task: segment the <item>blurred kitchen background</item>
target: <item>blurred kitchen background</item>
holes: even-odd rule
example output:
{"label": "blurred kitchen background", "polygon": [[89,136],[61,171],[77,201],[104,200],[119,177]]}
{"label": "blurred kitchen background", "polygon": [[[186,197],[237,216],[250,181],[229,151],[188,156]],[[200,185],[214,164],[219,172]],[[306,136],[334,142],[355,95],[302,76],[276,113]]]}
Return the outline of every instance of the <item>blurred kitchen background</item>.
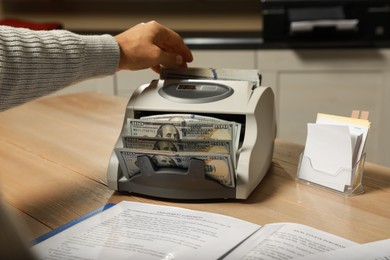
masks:
{"label": "blurred kitchen background", "polygon": [[[271,87],[275,93],[278,130],[278,137],[302,144],[305,144],[307,123],[315,122],[317,113],[326,113],[349,117],[353,109],[369,111],[372,126],[367,145],[367,161],[390,166],[390,120],[390,4],[390,0],[195,0],[1,0],[0,5],[0,22],[15,19],[37,23],[58,23],[65,29],[84,34],[103,33],[115,34],[140,22],[155,20],[173,29],[181,34],[192,50],[195,58],[191,66],[224,68],[257,69],[263,76],[263,84]],[[134,89],[159,77],[153,71],[147,70],[134,72],[119,72],[112,76],[79,83],[55,94],[63,94],[80,91],[93,90],[129,98]]]}
{"label": "blurred kitchen background", "polygon": [[66,29],[80,31],[103,31],[114,32],[123,30],[137,23],[152,20],[156,20],[173,29],[179,31],[229,31],[233,30],[244,31],[261,31],[262,23],[260,1],[256,0],[3,0],[1,6],[1,17],[17,17],[35,21],[58,21],[62,23]]}

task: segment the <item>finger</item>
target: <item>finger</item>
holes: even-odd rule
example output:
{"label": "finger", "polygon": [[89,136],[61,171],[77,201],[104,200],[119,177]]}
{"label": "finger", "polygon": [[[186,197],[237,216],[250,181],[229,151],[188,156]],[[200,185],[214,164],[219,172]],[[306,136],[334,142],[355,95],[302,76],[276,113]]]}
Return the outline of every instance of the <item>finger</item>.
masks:
{"label": "finger", "polygon": [[191,62],[193,59],[192,53],[188,47],[184,42],[184,41],[181,36],[174,31],[173,31],[168,28],[164,27],[166,33],[162,34],[164,39],[159,39],[154,43],[162,49],[168,52],[175,53],[179,54],[183,59],[184,62]]}
{"label": "finger", "polygon": [[166,51],[171,53],[175,53],[181,56],[184,62],[191,62],[193,59],[192,53],[191,52],[187,45],[183,42],[181,38],[180,38],[175,41],[176,40],[167,41],[160,44],[157,44],[160,48]]}
{"label": "finger", "polygon": [[152,66],[151,69],[157,73],[160,74],[161,70],[161,66],[159,65],[154,65],[156,66]]}
{"label": "finger", "polygon": [[159,60],[159,64],[163,66],[164,67],[173,68],[177,67],[182,66],[184,62],[183,57],[174,53],[164,52],[166,51],[161,51]]}
{"label": "finger", "polygon": [[[183,61],[183,58],[181,56],[177,55],[176,56],[176,66],[173,67],[180,67],[187,68],[187,63]],[[161,68],[164,67],[172,67],[174,66],[169,66],[165,65],[168,63],[163,63],[162,61],[162,64],[156,65],[151,67],[152,70],[159,74],[161,73]]]}

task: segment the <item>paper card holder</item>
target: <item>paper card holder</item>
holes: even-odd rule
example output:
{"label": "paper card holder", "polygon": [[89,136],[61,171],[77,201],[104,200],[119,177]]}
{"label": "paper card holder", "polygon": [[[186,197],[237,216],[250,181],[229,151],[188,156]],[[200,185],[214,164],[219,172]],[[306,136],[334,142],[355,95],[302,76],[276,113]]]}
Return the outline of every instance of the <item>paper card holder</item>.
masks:
{"label": "paper card holder", "polygon": [[315,124],[308,123],[308,131],[304,153],[301,154],[298,167],[297,180],[308,184],[312,184],[338,192],[345,195],[352,195],[359,194],[363,192],[362,180],[366,155],[364,151],[366,141],[370,126],[368,119],[368,111],[353,110],[351,117],[344,117],[319,113]]}
{"label": "paper card holder", "polygon": [[[340,167],[336,172],[330,173],[325,172],[314,168],[310,158],[302,153],[299,161],[297,175],[297,181],[304,184],[317,186],[328,190],[336,192],[340,194],[349,196],[354,195],[360,194],[364,192],[362,181],[364,170],[365,158],[365,154],[363,154],[359,161],[351,168],[346,168]],[[340,179],[345,176],[351,178],[349,184],[340,183]]]}

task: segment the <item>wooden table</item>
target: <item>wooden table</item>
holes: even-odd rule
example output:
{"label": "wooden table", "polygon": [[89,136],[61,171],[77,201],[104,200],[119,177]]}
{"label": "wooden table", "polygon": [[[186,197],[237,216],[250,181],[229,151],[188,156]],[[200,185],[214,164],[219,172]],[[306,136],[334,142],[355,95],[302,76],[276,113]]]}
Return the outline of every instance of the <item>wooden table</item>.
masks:
{"label": "wooden table", "polygon": [[106,170],[110,154],[120,133],[127,100],[120,98],[97,93],[82,93],[63,96],[47,97],[4,112],[0,114],[0,165],[1,179],[0,190],[4,199],[27,226],[31,239],[41,235],[110,202],[125,200],[168,205],[229,215],[262,225],[275,222],[295,222],[309,225],[361,243],[390,238],[390,169],[366,162],[363,182],[365,193],[357,196],[346,197],[330,191],[296,182],[297,161],[304,147],[281,140],[276,140],[273,163],[267,175],[247,200],[177,201],[156,199],[108,190],[106,183]]}

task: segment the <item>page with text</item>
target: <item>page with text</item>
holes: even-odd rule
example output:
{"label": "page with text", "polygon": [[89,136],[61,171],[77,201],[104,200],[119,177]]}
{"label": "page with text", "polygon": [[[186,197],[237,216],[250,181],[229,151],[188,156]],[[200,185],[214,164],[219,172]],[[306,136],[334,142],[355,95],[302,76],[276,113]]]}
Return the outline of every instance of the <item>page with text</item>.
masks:
{"label": "page with text", "polygon": [[258,225],[226,216],[181,208],[124,201],[112,207],[75,225],[32,247],[39,259],[113,259],[117,260],[125,259],[218,259],[260,228]]}
{"label": "page with text", "polygon": [[263,226],[262,229],[248,239],[225,258],[229,260],[245,259],[256,260],[264,260],[268,259],[277,260],[282,260],[305,256],[311,254],[315,254],[325,252],[356,245],[356,243],[334,235],[305,225],[292,223],[276,223]]}
{"label": "page with text", "polygon": [[342,259],[345,260],[390,260],[390,239],[385,239],[387,240],[382,240],[378,241],[350,247],[333,251],[320,254],[316,255],[310,255],[302,258],[298,258],[295,260],[319,260],[317,259],[326,260]]}

